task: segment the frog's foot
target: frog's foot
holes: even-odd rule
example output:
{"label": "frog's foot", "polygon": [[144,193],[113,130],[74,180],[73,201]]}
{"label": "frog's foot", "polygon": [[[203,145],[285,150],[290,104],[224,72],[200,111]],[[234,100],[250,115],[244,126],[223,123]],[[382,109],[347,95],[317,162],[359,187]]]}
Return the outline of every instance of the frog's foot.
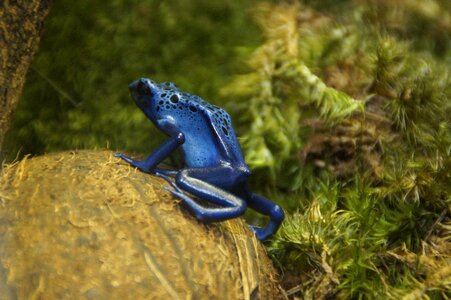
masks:
{"label": "frog's foot", "polygon": [[129,157],[121,153],[115,153],[114,156],[118,158],[120,158],[129,163],[130,164],[134,163],[133,162],[133,159],[132,159]]}
{"label": "frog's foot", "polygon": [[125,155],[120,153],[117,153],[113,156],[120,158],[128,163],[133,166],[139,169],[144,172],[149,173],[151,172],[151,166],[145,161],[141,161],[135,160]]}
{"label": "frog's foot", "polygon": [[179,199],[186,201],[188,197],[190,201],[192,201],[183,191],[174,184],[171,186],[175,189],[172,189],[166,186],[164,189],[171,193],[171,194],[177,198],[181,198]]}
{"label": "frog's foot", "polygon": [[259,240],[264,240],[268,238],[272,235],[274,231],[273,228],[267,228],[269,227],[263,228],[256,227],[252,225],[249,225],[250,228],[254,233]]}
{"label": "frog's foot", "polygon": [[[176,185],[171,179],[171,178],[167,176],[167,174],[172,175],[173,173],[171,172],[177,173],[177,171],[172,171],[161,170],[157,169],[155,172],[155,175],[162,178],[168,182],[171,186],[173,189],[173,190],[166,186],[165,185],[164,189],[172,193],[174,191],[178,192],[183,194],[182,190],[178,187]],[[161,171],[165,172],[163,173],[161,173]]]}
{"label": "frog's foot", "polygon": [[251,193],[247,200],[249,205],[255,210],[269,217],[270,218],[269,222],[266,227],[262,228],[251,227],[258,239],[263,240],[269,237],[274,233],[275,233],[280,226],[284,218],[284,213],[281,207],[267,199],[261,196]]}
{"label": "frog's foot", "polygon": [[175,175],[179,172],[178,171],[170,170],[168,170],[156,168],[155,170],[154,168],[155,175],[162,177],[163,176],[159,176],[162,175],[160,174],[168,176],[169,175]]}

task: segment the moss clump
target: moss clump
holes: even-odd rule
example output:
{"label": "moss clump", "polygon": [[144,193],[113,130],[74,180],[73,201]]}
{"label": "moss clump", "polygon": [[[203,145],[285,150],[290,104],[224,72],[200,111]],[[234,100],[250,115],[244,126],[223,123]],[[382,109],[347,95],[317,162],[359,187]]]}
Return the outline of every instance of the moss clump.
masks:
{"label": "moss clump", "polygon": [[[232,96],[242,100],[233,113],[240,118],[245,154],[256,175],[256,186],[266,187],[265,194],[279,201],[289,212],[287,219],[268,247],[272,255],[286,275],[283,283],[289,294],[309,299],[337,298],[341,299],[449,298],[451,273],[450,248],[451,162],[450,91],[449,60],[451,52],[448,40],[442,38],[450,35],[449,12],[443,9],[429,11],[426,2],[435,7],[447,7],[442,1],[341,1],[307,1],[302,4],[295,2],[276,5],[262,4],[256,15],[266,39],[249,59],[249,73],[237,76],[223,91],[225,96]],[[438,33],[418,37],[415,22],[420,19],[432,31]],[[445,31],[435,31],[435,25]]]}
{"label": "moss clump", "polygon": [[244,222],[238,219],[222,223],[204,224],[199,222],[189,214],[163,188],[165,182],[157,177],[137,171],[113,156],[111,152],[82,151],[57,153],[23,160],[5,168],[0,178],[0,292],[3,299],[50,299],[73,298],[117,299],[132,298],[173,299],[198,298],[219,299],[275,299],[279,297],[275,272],[263,248]]}

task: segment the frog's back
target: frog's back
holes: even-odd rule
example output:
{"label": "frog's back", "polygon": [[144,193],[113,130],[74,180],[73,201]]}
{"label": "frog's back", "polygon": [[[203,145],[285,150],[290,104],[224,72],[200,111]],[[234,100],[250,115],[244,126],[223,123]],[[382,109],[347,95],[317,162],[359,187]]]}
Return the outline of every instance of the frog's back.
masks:
{"label": "frog's back", "polygon": [[219,143],[226,153],[227,157],[232,161],[237,163],[244,162],[244,160],[241,149],[234,130],[232,124],[231,119],[229,115],[226,111],[219,107],[211,104],[196,96],[191,96],[193,100],[192,103],[195,103],[199,105],[198,108],[201,114],[202,114],[207,118],[210,125],[210,130],[212,130],[217,138]]}
{"label": "frog's back", "polygon": [[161,109],[172,109],[171,114],[175,114],[181,130],[185,136],[185,142],[182,146],[182,151],[185,152],[185,158],[186,162],[189,167],[208,167],[224,161],[234,165],[238,165],[248,171],[248,168],[245,163],[240,146],[233,128],[230,117],[227,112],[219,107],[209,103],[198,96],[189,94],[171,86],[171,90],[168,89],[167,95],[161,95],[168,100],[161,102]]}

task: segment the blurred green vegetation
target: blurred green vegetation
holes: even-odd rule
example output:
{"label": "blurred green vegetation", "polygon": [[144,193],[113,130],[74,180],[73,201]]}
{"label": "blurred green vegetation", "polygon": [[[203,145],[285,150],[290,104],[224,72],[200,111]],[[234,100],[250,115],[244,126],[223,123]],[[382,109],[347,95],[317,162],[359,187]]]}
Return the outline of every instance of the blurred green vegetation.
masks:
{"label": "blurred green vegetation", "polygon": [[[451,172],[451,77],[451,3],[445,0],[251,1],[121,1],[78,3],[56,1],[48,21],[39,53],[30,72],[24,94],[8,139],[11,155],[21,148],[24,153],[39,153],[64,149],[106,147],[147,154],[163,139],[128,96],[127,84],[143,75],[159,81],[172,81],[185,90],[223,107],[231,113],[248,163],[253,171],[252,182],[254,189],[281,204],[287,212],[287,218],[274,238],[265,244],[284,276],[282,283],[289,295],[309,299],[447,299],[451,297]],[[263,222],[251,213],[248,218]]]}
{"label": "blurred green vegetation", "polygon": [[219,103],[217,92],[227,81],[232,74],[240,71],[243,65],[241,57],[248,54],[262,38],[257,27],[250,17],[249,10],[258,0],[238,1],[211,1],[205,0],[187,1],[139,1],[131,0],[95,1],[55,1],[46,23],[38,54],[28,75],[27,82],[5,145],[9,159],[13,159],[20,148],[22,154],[30,153],[35,154],[65,149],[104,147],[147,153],[159,143],[163,138],[134,104],[128,93],[128,83],[140,77],[149,77],[158,81],[172,81],[185,90],[199,95],[215,103]]}

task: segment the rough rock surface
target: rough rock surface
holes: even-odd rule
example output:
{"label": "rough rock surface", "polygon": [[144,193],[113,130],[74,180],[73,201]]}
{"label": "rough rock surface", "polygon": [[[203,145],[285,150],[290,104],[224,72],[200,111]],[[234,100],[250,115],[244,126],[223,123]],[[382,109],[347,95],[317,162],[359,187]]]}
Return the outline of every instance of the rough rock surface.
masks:
{"label": "rough rock surface", "polygon": [[113,156],[111,151],[80,151],[50,154],[20,161],[4,168],[0,180],[0,299],[275,299],[280,297],[275,271],[262,246],[241,219],[218,223],[202,224],[193,217],[163,188],[167,183],[158,177],[143,173],[129,166]]}

